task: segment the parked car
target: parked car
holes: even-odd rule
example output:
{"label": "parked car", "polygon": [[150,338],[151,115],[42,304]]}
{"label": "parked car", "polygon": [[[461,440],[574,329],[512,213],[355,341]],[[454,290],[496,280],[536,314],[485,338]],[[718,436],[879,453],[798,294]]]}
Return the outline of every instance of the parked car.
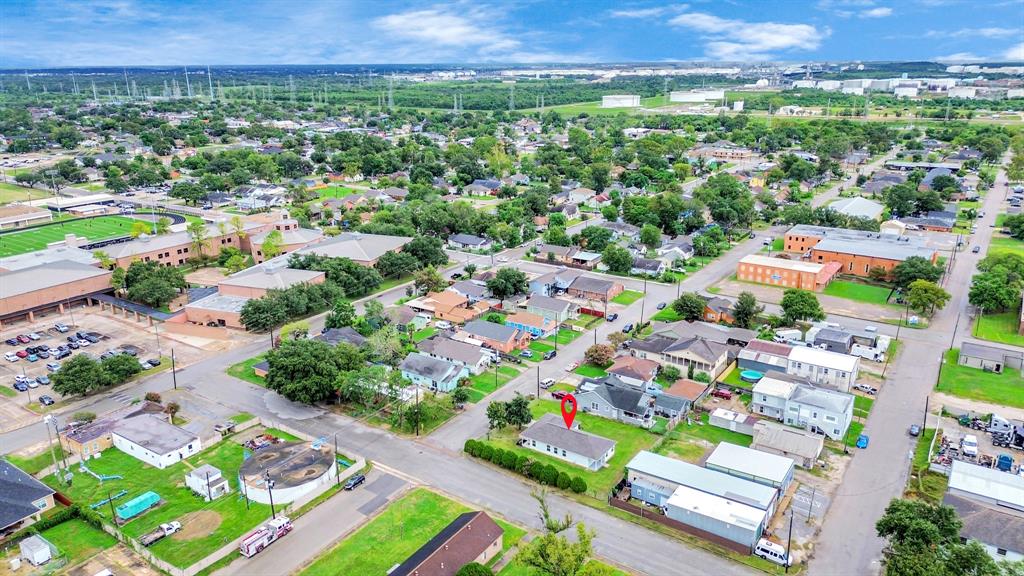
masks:
{"label": "parked car", "polygon": [[962,439],[960,445],[961,453],[970,457],[976,457],[978,454],[978,440],[976,436],[972,434],[968,434]]}
{"label": "parked car", "polygon": [[566,367],[566,371],[572,371],[579,367],[580,363],[579,361],[574,361],[567,365]]}
{"label": "parked car", "polygon": [[50,351],[50,346],[46,344],[41,344],[37,346],[37,350],[48,351]]}
{"label": "parked car", "polygon": [[606,320],[608,322],[613,322],[617,319],[619,315],[616,313],[612,313],[607,315]]}
{"label": "parked car", "polygon": [[556,391],[551,393],[552,397],[555,399],[560,400],[564,398],[564,397],[568,395],[568,393],[563,391]]}
{"label": "parked car", "polygon": [[19,335],[15,338],[17,338],[18,342],[24,344],[24,343],[28,343],[31,339],[26,335]]}
{"label": "parked car", "polygon": [[18,358],[22,358],[22,359],[26,358],[30,355],[27,351],[23,350],[20,350],[15,353]]}
{"label": "parked car", "polygon": [[20,392],[25,392],[29,389],[27,384],[23,382],[16,382],[13,386],[14,389]]}
{"label": "parked car", "polygon": [[912,424],[909,429],[909,434],[914,437],[915,437],[919,436],[920,432],[920,426],[916,424]]}
{"label": "parked car", "polygon": [[519,353],[519,357],[520,356],[524,358],[532,358],[534,353],[530,350],[524,350]]}
{"label": "parked car", "polygon": [[43,359],[47,359],[51,356],[48,350],[39,350],[37,353],[38,358]]}
{"label": "parked car", "polygon": [[83,331],[78,331],[73,335],[79,340],[86,339],[87,333]]}
{"label": "parked car", "polygon": [[69,331],[70,329],[68,326],[62,323],[59,323],[55,324],[54,329],[58,331],[60,333],[65,333]]}
{"label": "parked car", "polygon": [[29,355],[34,354],[40,349],[36,346],[29,346],[24,349]]}
{"label": "parked car", "polygon": [[628,323],[622,330],[623,333],[628,333],[633,331],[634,326],[632,323]]}
{"label": "parked car", "polygon": [[345,490],[352,490],[365,482],[366,478],[364,474],[358,474],[354,476],[347,481],[344,487]]}
{"label": "parked car", "polygon": [[40,396],[39,401],[41,404],[45,406],[49,406],[55,404],[55,402],[51,397],[47,395],[42,395],[44,396]]}
{"label": "parked car", "polygon": [[51,362],[47,363],[46,367],[49,372],[56,372],[61,368],[61,364],[57,362]]}
{"label": "parked car", "polygon": [[34,389],[39,387],[39,383],[35,380],[34,379],[32,380],[28,380],[24,382],[29,388]]}
{"label": "parked car", "polygon": [[94,344],[98,342],[100,338],[92,333],[90,333],[86,335],[85,340],[89,342],[90,343]]}
{"label": "parked car", "polygon": [[90,341],[85,339],[81,339],[76,342],[76,344],[80,347],[87,347],[91,345]]}
{"label": "parked car", "polygon": [[877,388],[870,386],[862,384],[856,384],[852,387],[855,389],[866,393],[870,395],[876,395],[878,392]]}
{"label": "parked car", "polygon": [[62,349],[64,350],[60,350],[51,357],[55,360],[59,360],[67,357],[71,355],[71,351],[67,349]]}
{"label": "parked car", "polygon": [[867,435],[861,434],[858,438],[856,443],[856,447],[860,449],[866,449],[869,444],[869,438]]}
{"label": "parked car", "polygon": [[153,358],[146,361],[151,367],[155,367],[160,365],[162,361],[158,358]]}
{"label": "parked car", "polygon": [[147,362],[140,360],[139,359],[138,363],[142,371],[150,370],[153,367]]}
{"label": "parked car", "polygon": [[25,358],[30,362],[35,362],[39,360],[38,356],[34,354],[30,354]]}
{"label": "parked car", "polygon": [[4,356],[5,360],[9,362],[17,362],[20,358],[16,353],[12,352],[7,352]]}
{"label": "parked car", "polygon": [[7,345],[15,346],[19,345],[17,338],[11,338],[6,340]]}
{"label": "parked car", "polygon": [[69,349],[73,349],[77,350],[81,347],[78,341],[77,340],[73,340],[68,342],[67,345]]}
{"label": "parked car", "polygon": [[15,382],[27,383],[29,380],[28,376],[22,375],[16,375],[15,378]]}
{"label": "parked car", "polygon": [[128,355],[134,357],[138,356],[137,355],[137,351],[132,348],[126,347],[124,348],[119,350],[118,353]]}
{"label": "parked car", "polygon": [[555,380],[551,378],[545,378],[547,379],[543,379],[540,383],[540,387],[543,389],[547,389],[551,387],[555,382]]}
{"label": "parked car", "polygon": [[34,332],[27,334],[28,338],[33,341],[39,340],[41,337],[38,333]]}
{"label": "parked car", "polygon": [[557,356],[557,352],[554,350],[548,350],[550,351],[546,351],[543,355],[543,359],[546,360],[550,360]]}
{"label": "parked car", "polygon": [[439,329],[444,330],[450,329],[452,326],[451,322],[447,321],[442,320],[434,322],[434,326]]}
{"label": "parked car", "polygon": [[661,310],[665,309],[667,305],[665,302],[660,302],[656,307],[657,310]]}
{"label": "parked car", "polygon": [[712,392],[712,396],[724,399],[731,399],[733,395],[731,391],[726,389],[716,389]]}
{"label": "parked car", "polygon": [[976,254],[980,252],[980,246],[974,246],[972,249],[972,253],[974,253]]}

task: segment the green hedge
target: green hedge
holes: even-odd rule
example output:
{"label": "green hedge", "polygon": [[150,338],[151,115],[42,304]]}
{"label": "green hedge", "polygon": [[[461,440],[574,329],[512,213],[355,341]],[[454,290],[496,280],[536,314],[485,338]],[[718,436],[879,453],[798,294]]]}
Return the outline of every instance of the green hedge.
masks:
{"label": "green hedge", "polygon": [[546,485],[555,486],[564,490],[568,489],[576,493],[585,493],[588,487],[586,482],[581,476],[571,476],[565,472],[560,472],[552,465],[543,463],[512,451],[494,447],[484,442],[471,439],[465,442],[464,451],[470,455],[490,462],[503,468],[523,475]]}

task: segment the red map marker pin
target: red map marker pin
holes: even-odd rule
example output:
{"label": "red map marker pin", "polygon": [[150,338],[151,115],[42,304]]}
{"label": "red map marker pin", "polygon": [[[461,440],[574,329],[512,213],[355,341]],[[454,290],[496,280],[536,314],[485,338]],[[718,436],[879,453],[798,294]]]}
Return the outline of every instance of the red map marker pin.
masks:
{"label": "red map marker pin", "polygon": [[573,395],[569,394],[562,398],[561,405],[561,412],[567,428],[571,429],[577,409],[577,402]]}

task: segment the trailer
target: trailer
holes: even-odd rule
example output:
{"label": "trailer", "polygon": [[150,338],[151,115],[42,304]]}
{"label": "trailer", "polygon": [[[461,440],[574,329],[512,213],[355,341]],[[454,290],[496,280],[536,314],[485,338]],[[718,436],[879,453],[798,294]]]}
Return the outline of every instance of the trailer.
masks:
{"label": "trailer", "polygon": [[240,544],[240,553],[244,556],[251,557],[260,552],[272,543],[290,532],[294,528],[289,518],[282,516],[271,520],[244,538]]}
{"label": "trailer", "polygon": [[1008,432],[996,432],[992,434],[992,442],[993,446],[1020,450],[1024,450],[1024,427],[1014,425],[1012,430]]}
{"label": "trailer", "polygon": [[878,362],[885,362],[885,349],[875,348],[865,346],[858,344],[852,344],[849,354],[855,356]]}
{"label": "trailer", "polygon": [[177,521],[172,521],[172,522],[162,524],[152,531],[142,535],[139,539],[139,541],[142,545],[147,547],[160,540],[181,530],[182,525]]}

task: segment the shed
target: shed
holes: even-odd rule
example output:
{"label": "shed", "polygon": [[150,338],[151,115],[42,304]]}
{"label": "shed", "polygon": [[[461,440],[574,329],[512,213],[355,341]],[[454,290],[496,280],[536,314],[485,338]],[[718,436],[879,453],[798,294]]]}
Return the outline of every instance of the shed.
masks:
{"label": "shed", "polygon": [[666,516],[674,520],[739,544],[749,549],[753,548],[764,531],[767,515],[765,511],[725,498],[680,485],[665,504]]}
{"label": "shed", "polygon": [[754,432],[754,426],[758,420],[756,417],[748,414],[742,414],[722,408],[717,408],[709,415],[709,424],[717,427],[752,436]]}
{"label": "shed", "polygon": [[28,561],[35,566],[39,566],[48,562],[52,557],[52,552],[49,544],[39,535],[34,535],[24,539],[19,543],[20,557]]}
{"label": "shed", "polygon": [[766,453],[792,458],[797,465],[806,468],[812,468],[823,448],[824,442],[823,436],[768,421],[759,421],[754,427],[755,433],[751,448]]}
{"label": "shed", "polygon": [[1020,370],[1024,361],[1024,356],[1019,352],[971,342],[962,342],[958,358],[959,365],[980,369],[989,372],[1001,373],[1006,366]]}
{"label": "shed", "polygon": [[780,456],[725,442],[721,442],[708,458],[705,467],[759,483],[777,488],[783,493],[787,490],[793,479],[795,463],[791,458]]}

